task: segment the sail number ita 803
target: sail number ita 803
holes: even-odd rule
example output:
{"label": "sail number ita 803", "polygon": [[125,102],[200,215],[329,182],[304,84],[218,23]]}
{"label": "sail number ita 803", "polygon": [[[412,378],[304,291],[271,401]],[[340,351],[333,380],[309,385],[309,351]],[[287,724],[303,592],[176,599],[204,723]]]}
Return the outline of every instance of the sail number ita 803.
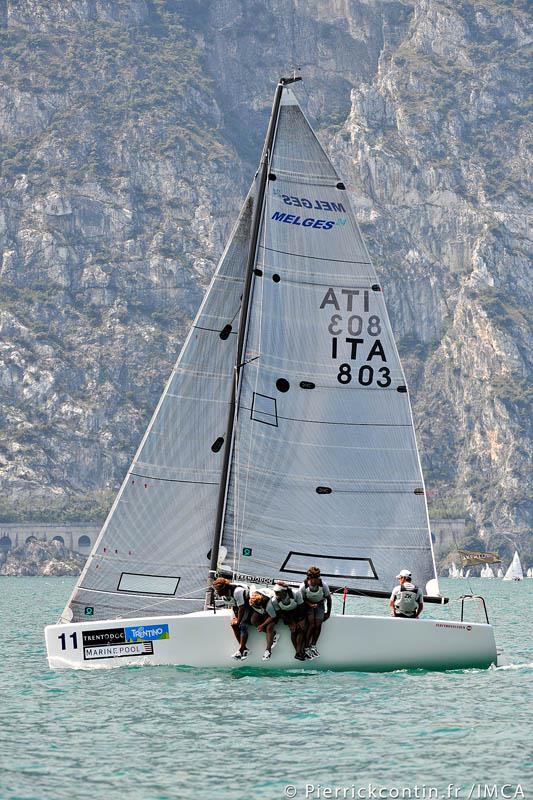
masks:
{"label": "sail number ita 803", "polygon": [[329,287],[321,300],[320,309],[327,313],[327,331],[331,338],[331,358],[338,362],[337,381],[343,386],[355,381],[362,386],[374,385],[381,388],[387,388],[392,382],[389,366],[385,366],[387,358],[382,341],[379,337],[382,331],[381,318],[370,310],[370,291],[366,289],[335,288]]}

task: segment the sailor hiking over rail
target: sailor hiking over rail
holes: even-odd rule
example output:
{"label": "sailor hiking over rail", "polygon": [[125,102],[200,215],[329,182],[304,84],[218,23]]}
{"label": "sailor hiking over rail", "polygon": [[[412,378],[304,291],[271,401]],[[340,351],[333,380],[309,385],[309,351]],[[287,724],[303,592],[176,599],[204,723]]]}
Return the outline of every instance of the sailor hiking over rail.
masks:
{"label": "sailor hiking over rail", "polygon": [[320,654],[316,646],[322,627],[322,623],[330,618],[332,607],[332,599],[331,592],[327,584],[321,577],[321,572],[318,566],[312,566],[308,568],[306,579],[299,585],[299,590],[304,600],[306,615],[305,646],[305,655],[309,658],[317,658]]}

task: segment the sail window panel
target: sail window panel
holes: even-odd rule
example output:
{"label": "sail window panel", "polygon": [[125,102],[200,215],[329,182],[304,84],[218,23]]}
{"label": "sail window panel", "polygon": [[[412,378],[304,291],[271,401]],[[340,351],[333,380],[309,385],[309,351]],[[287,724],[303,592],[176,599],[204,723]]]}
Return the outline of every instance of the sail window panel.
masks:
{"label": "sail window panel", "polygon": [[123,572],[120,577],[119,582],[117,587],[117,591],[123,592],[153,595],[160,595],[175,596],[180,581],[180,577],[155,575]]}
{"label": "sail window panel", "polygon": [[305,575],[310,563],[320,568],[323,579],[338,578],[346,578],[351,579],[356,578],[364,580],[377,580],[377,575],[373,567],[372,559],[351,556],[325,555],[321,552],[300,552],[290,551],[280,570],[288,574],[289,580],[291,575]]}
{"label": "sail window panel", "polygon": [[282,171],[330,178],[337,181],[337,174],[298,105],[282,105],[280,109],[273,155],[271,166],[271,171],[275,173]]}

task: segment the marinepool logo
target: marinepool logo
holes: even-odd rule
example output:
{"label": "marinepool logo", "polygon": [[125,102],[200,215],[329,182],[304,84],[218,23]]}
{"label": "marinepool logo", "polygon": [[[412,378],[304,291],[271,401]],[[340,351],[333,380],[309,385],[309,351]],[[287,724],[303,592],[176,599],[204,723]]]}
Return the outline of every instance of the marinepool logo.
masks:
{"label": "marinepool logo", "polygon": [[169,629],[167,624],[160,624],[162,625],[148,626],[134,626],[125,628],[125,638],[126,642],[141,642],[166,639],[169,639]]}

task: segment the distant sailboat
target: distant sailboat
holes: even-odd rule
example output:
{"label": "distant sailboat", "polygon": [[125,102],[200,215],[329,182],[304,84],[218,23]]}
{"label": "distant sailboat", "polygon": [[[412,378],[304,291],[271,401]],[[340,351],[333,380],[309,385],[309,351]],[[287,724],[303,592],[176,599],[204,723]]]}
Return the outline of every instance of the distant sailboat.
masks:
{"label": "distant sailboat", "polygon": [[500,579],[502,579],[504,576],[504,574],[502,569],[501,566],[498,570],[496,577]]}
{"label": "distant sailboat", "polygon": [[533,568],[528,568],[527,573],[527,577],[529,578],[533,578]]}
{"label": "distant sailboat", "polygon": [[455,578],[461,577],[458,569],[454,561],[452,564],[450,568],[449,569],[449,577],[452,578],[457,579]]}
{"label": "distant sailboat", "polygon": [[503,580],[510,581],[519,581],[523,580],[523,572],[522,567],[519,556],[517,551],[515,551],[512,561],[503,578]]}
{"label": "distant sailboat", "polygon": [[[384,612],[399,569],[408,566],[424,594],[424,602],[443,603],[436,572],[425,493],[408,392],[380,285],[344,185],[305,117],[290,86],[296,78],[279,79],[259,168],[228,244],[162,396],[112,508],[58,624],[47,626],[45,633],[49,663],[53,668],[159,664],[236,668],[241,664],[230,659],[235,641],[230,626],[232,611],[215,608],[210,584],[220,574],[235,582],[270,586],[281,578],[298,586],[310,565],[318,565],[333,591],[379,598]],[[416,667],[439,669],[489,665],[497,660],[493,628],[488,624],[333,613],[320,638],[322,657],[309,668],[378,671]],[[281,641],[270,661],[261,661],[265,637],[252,630],[246,667],[273,669],[309,666],[295,662],[288,631],[281,626]]]}

